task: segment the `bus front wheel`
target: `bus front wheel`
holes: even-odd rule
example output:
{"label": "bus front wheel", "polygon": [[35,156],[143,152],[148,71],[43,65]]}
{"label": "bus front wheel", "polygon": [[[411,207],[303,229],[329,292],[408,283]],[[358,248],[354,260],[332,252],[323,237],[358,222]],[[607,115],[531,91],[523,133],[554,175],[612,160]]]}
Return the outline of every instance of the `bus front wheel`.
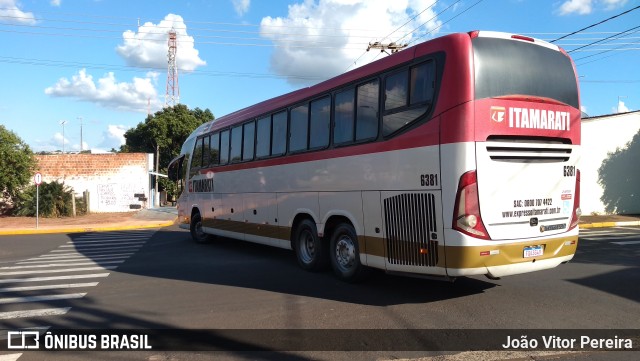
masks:
{"label": "bus front wheel", "polygon": [[196,213],[191,217],[190,230],[191,236],[193,240],[197,243],[206,243],[210,241],[210,236],[204,232],[202,224],[202,219],[200,213]]}
{"label": "bus front wheel", "polygon": [[293,240],[293,247],[295,251],[298,262],[301,268],[310,271],[316,271],[321,270],[325,267],[327,262],[326,258],[326,250],[321,239],[318,235],[316,226],[314,222],[308,219],[304,219],[297,225]]}
{"label": "bus front wheel", "polygon": [[363,280],[368,273],[367,267],[361,264],[360,259],[359,249],[357,236],[355,230],[351,224],[343,223],[336,227],[332,234],[330,244],[330,259],[333,270],[337,277],[342,280],[348,282],[358,282]]}

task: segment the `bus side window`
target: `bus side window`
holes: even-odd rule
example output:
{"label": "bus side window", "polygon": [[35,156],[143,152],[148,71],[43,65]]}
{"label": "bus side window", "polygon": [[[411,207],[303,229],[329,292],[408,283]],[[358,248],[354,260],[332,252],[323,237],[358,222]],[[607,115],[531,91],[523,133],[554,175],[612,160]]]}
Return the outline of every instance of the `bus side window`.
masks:
{"label": "bus side window", "polygon": [[230,141],[229,130],[226,130],[220,133],[220,164],[227,164],[229,161],[229,145]]}
{"label": "bus side window", "polygon": [[244,129],[243,134],[243,145],[242,160],[245,161],[252,160],[254,156],[255,136],[255,122],[251,121],[251,122],[244,124],[243,129]]}
{"label": "bus side window", "polygon": [[230,152],[231,162],[239,162],[242,157],[242,130],[243,130],[241,125],[231,128],[231,147]]}
{"label": "bus side window", "polygon": [[256,157],[258,158],[265,157],[270,155],[271,143],[271,118],[272,117],[269,116],[258,119],[257,127],[256,148]]}
{"label": "bus side window", "polygon": [[334,131],[333,140],[334,144],[341,144],[353,141],[354,127],[354,115],[355,89],[350,89],[345,91],[340,92],[335,95],[334,118]]}
{"label": "bus side window", "polygon": [[425,63],[411,68],[411,80],[410,103],[412,105],[423,102],[432,103],[434,94],[435,80],[435,66],[434,61],[429,61]]}
{"label": "bus side window", "polygon": [[330,118],[331,100],[329,96],[321,99],[311,102],[311,106],[309,148],[313,149],[316,148],[322,148],[327,147],[329,143],[330,123]]}
{"label": "bus side window", "polygon": [[193,154],[191,162],[190,173],[190,177],[194,176],[197,172],[202,166],[203,146],[203,138],[199,138],[196,142],[194,148]]}
{"label": "bus side window", "polygon": [[219,153],[220,146],[219,142],[220,138],[220,133],[216,133],[210,136],[210,155],[209,157],[210,161],[210,165],[218,165],[220,162],[220,151]]}
{"label": "bus side window", "polygon": [[308,113],[308,108],[307,104],[305,104],[291,109],[290,125],[289,148],[290,152],[296,152],[308,149],[309,124]]}
{"label": "bus side window", "polygon": [[356,123],[356,141],[366,140],[376,138],[378,133],[378,121],[379,99],[379,83],[377,79],[368,83],[363,84],[357,88],[357,100]]}
{"label": "bus side window", "polygon": [[202,163],[202,167],[206,167],[209,165],[210,149],[210,136],[207,136],[203,138],[203,146]]}
{"label": "bus side window", "polygon": [[286,153],[287,131],[287,111],[282,111],[284,112],[277,113],[273,115],[273,125],[272,136],[271,151],[271,155],[280,155]]}

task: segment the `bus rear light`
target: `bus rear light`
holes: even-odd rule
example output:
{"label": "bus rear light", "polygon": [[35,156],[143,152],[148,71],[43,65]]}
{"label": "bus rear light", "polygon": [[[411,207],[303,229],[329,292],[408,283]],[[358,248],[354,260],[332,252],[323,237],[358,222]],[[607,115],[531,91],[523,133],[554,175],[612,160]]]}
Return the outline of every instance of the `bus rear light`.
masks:
{"label": "bus rear light", "polygon": [[533,38],[520,35],[512,35],[511,38],[514,39],[526,41],[532,42],[536,42],[535,41]]}
{"label": "bus rear light", "polygon": [[578,226],[580,217],[582,213],[580,206],[580,170],[577,170],[576,173],[575,196],[573,208],[572,217],[570,224],[569,229],[570,230]]}
{"label": "bus rear light", "polygon": [[471,31],[468,33],[471,39],[474,39],[478,37],[479,35],[479,30],[474,30],[476,31]]}
{"label": "bus rear light", "polygon": [[465,173],[461,176],[456,197],[454,212],[453,228],[470,236],[483,239],[490,239],[487,232],[480,215],[477,180],[477,175],[475,170]]}

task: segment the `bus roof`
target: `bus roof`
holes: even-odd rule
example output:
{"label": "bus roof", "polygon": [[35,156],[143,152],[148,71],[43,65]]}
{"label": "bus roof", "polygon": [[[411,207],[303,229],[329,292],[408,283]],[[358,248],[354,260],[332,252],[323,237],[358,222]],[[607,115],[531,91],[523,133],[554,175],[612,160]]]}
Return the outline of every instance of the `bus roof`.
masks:
{"label": "bus roof", "polygon": [[[471,37],[477,36],[509,39],[520,41],[525,38],[515,34],[487,31],[475,31],[468,33],[457,33],[444,36],[427,41],[327,80],[311,86],[269,99],[218,118],[211,122],[205,127],[198,129],[197,135],[221,129],[280,110],[306,100],[323,95],[337,88],[360,80],[364,80],[373,75],[406,63],[418,57],[441,51],[446,52],[448,66],[451,70],[445,73],[443,81],[447,81],[447,73],[454,78],[449,81],[458,81],[473,78],[473,57],[471,51]],[[437,103],[434,114],[438,114],[443,111],[463,102],[473,99],[473,83],[468,84],[457,84],[457,87],[446,87],[442,89],[440,99],[445,101]],[[537,39],[530,39],[535,40],[535,44],[558,50],[556,46]],[[454,50],[460,56],[451,56]]]}

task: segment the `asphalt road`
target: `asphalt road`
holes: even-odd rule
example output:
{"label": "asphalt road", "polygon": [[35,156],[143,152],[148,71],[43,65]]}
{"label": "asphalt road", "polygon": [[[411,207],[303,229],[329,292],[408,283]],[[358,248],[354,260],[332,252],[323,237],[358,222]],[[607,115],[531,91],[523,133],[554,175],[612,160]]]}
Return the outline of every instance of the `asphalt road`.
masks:
{"label": "asphalt road", "polygon": [[[342,359],[346,360],[429,356],[443,352],[367,351],[389,340],[383,338],[406,336],[398,333],[381,334],[367,330],[456,329],[584,329],[640,329],[640,257],[640,227],[626,227],[586,230],[582,232],[577,254],[573,261],[556,269],[492,280],[481,277],[459,279],[454,283],[397,277],[375,272],[365,283],[355,285],[339,282],[329,272],[309,273],[299,269],[292,252],[263,246],[223,239],[211,244],[199,245],[190,241],[188,232],[170,226],[162,230],[32,236],[0,236],[0,325],[6,330],[115,329],[273,329],[274,338],[289,334],[295,339],[297,329],[327,329],[319,336],[325,345],[335,339],[336,345],[350,345],[356,352],[308,351],[257,353],[234,352],[57,352],[3,352],[0,360],[87,359],[183,360],[226,359]],[[592,359],[608,357],[637,359],[637,354],[610,352]],[[370,345],[348,340],[361,336],[375,338]],[[591,359],[593,353],[569,355],[567,359]],[[251,342],[270,335],[263,332],[239,347],[251,346]],[[477,359],[488,359],[486,354]]]}

